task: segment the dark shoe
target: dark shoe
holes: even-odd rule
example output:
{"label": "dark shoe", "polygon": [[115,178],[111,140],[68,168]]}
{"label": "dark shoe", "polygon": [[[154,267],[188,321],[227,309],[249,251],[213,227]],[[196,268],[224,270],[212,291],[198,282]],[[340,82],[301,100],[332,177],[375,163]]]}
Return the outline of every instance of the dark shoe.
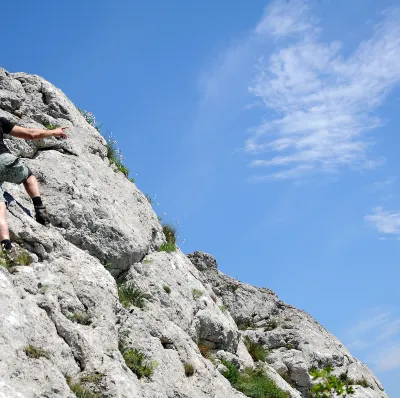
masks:
{"label": "dark shoe", "polygon": [[46,225],[50,223],[50,220],[48,216],[47,211],[45,206],[34,206],[35,210],[36,217],[35,217],[37,222],[43,225]]}

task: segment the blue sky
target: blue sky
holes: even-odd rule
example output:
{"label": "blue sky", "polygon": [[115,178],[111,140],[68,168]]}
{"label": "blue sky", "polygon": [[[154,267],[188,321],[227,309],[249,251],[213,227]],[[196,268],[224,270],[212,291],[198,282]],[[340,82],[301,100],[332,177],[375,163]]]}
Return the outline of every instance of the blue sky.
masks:
{"label": "blue sky", "polygon": [[353,0],[285,1],[159,1],[137,2],[126,1],[66,2],[14,0],[3,3],[1,66],[11,72],[22,71],[41,75],[63,90],[78,105],[93,112],[103,124],[104,134],[114,133],[139,188],[153,197],[157,213],[178,227],[182,251],[203,250],[216,256],[221,270],[243,281],[275,290],[283,300],[307,311],[346,344],[350,351],[375,371],[391,397],[400,397],[400,303],[399,294],[400,202],[399,154],[400,90],[400,5],[398,1]]}

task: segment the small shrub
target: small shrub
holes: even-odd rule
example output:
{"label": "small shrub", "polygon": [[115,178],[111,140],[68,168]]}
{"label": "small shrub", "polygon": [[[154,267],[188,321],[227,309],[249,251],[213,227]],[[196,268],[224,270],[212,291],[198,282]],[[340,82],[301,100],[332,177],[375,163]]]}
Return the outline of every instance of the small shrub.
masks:
{"label": "small shrub", "polygon": [[15,264],[13,260],[10,255],[9,251],[5,250],[3,246],[1,244],[0,247],[0,266],[1,266],[7,269],[7,270],[14,266]]}
{"label": "small shrub", "polygon": [[290,350],[294,348],[293,345],[294,344],[288,343],[287,343],[286,347],[289,351]]}
{"label": "small shrub", "polygon": [[264,362],[266,358],[267,354],[267,352],[263,347],[261,344],[257,343],[252,340],[247,336],[244,339],[244,343],[249,353],[255,362],[256,361],[260,361]]}
{"label": "small shrub", "polygon": [[189,363],[184,363],[184,369],[186,377],[190,377],[194,375],[195,369],[193,364]]}
{"label": "small shrub", "polygon": [[162,217],[161,216],[157,216],[158,221],[161,222],[162,221]]}
{"label": "small shrub", "polygon": [[40,348],[36,347],[32,345],[28,345],[28,346],[24,348],[24,350],[27,356],[34,359],[38,359],[42,357],[49,359],[49,355],[48,352]]}
{"label": "small shrub", "polygon": [[238,330],[253,330],[257,328],[257,326],[253,321],[249,320],[242,320],[237,323]]}
{"label": "small shrub", "polygon": [[270,320],[269,321],[267,327],[263,330],[265,331],[271,331],[277,328],[278,324],[276,320],[272,319]]}
{"label": "small shrub", "polygon": [[151,195],[146,194],[145,196],[149,203],[152,204],[153,204],[153,201],[151,197],[149,196]]}
{"label": "small shrub", "polygon": [[83,109],[78,108],[78,110],[85,119],[87,123],[91,125],[93,127],[99,132],[101,132],[100,127],[101,129],[102,124],[96,121],[96,119],[93,113],[91,112],[89,112]]}
{"label": "small shrub", "polygon": [[239,286],[240,285],[232,284],[228,286],[228,289],[232,292],[234,293],[239,287]]}
{"label": "small shrub", "polygon": [[165,236],[167,243],[174,244],[175,246],[176,242],[176,229],[170,225],[168,224],[163,224],[163,232]]}
{"label": "small shrub", "polygon": [[29,253],[25,250],[21,250],[14,259],[14,262],[18,265],[29,266],[33,262],[32,258]]}
{"label": "small shrub", "polygon": [[145,305],[145,297],[143,293],[135,286],[133,282],[132,282],[118,286],[118,293],[121,304],[126,308],[128,308],[132,305],[139,308],[143,309]]}
{"label": "small shrub", "polygon": [[72,382],[72,378],[70,376],[66,376],[66,380],[68,385],[70,389],[75,395],[78,398],[100,398],[100,395],[91,391],[83,385],[80,383],[76,383]]}
{"label": "small shrub", "polygon": [[46,123],[45,125],[44,123],[44,127],[48,130],[53,130],[61,126]]}
{"label": "small shrub", "polygon": [[148,259],[144,259],[143,262],[143,264],[150,264],[154,261],[149,259]]}
{"label": "small shrub", "polygon": [[76,312],[78,313],[73,313],[71,317],[69,318],[74,322],[83,325],[90,325],[91,323],[91,318],[87,313],[83,312]]}
{"label": "small shrub", "polygon": [[129,177],[129,181],[133,183],[134,184],[135,183],[135,179],[131,177],[130,179]]}
{"label": "small shrub", "polygon": [[233,387],[248,397],[257,398],[288,398],[290,397],[289,393],[285,392],[278,387],[273,380],[268,377],[262,369],[254,369],[248,368],[241,372],[237,369],[237,367],[231,362],[223,360],[222,363],[228,370],[222,373],[224,377],[226,377]]}
{"label": "small shrub", "polygon": [[197,300],[198,299],[203,296],[204,292],[198,289],[192,289],[192,293],[193,299]]}
{"label": "small shrub", "polygon": [[329,366],[324,369],[320,370],[314,368],[309,370],[309,372],[313,378],[314,381],[319,379],[319,382],[311,387],[310,391],[311,397],[319,398],[328,397],[335,393],[338,396],[344,396],[351,395],[355,393],[354,389],[350,385],[343,381],[343,374],[338,377],[332,375],[333,368]]}
{"label": "small shrub", "polygon": [[225,311],[226,313],[228,309],[226,305],[220,305],[219,307],[221,311],[225,313]]}
{"label": "small shrub", "polygon": [[233,385],[235,385],[239,379],[240,373],[238,369],[234,363],[230,361],[225,360],[221,360],[221,362],[227,369],[226,371],[222,372],[222,375]]}
{"label": "small shrub", "polygon": [[121,171],[127,178],[129,175],[129,170],[123,163],[124,158],[122,154],[122,153],[118,147],[116,139],[111,133],[106,139],[107,145],[107,156],[110,162],[110,164],[115,164],[115,165],[119,171]]}
{"label": "small shrub", "polygon": [[93,374],[81,377],[80,380],[83,383],[98,384],[101,382],[105,375],[101,373],[96,373],[98,374]]}
{"label": "small shrub", "polygon": [[352,384],[358,385],[366,388],[370,388],[371,387],[365,379],[363,378],[364,379],[360,379],[353,382]]}
{"label": "small shrub", "polygon": [[204,358],[209,359],[210,359],[212,355],[211,352],[211,347],[207,345],[200,343],[198,343],[198,347],[201,354]]}
{"label": "small shrub", "polygon": [[171,289],[168,285],[164,284],[166,285],[163,285],[163,288],[166,293],[169,294],[171,293]]}
{"label": "small shrub", "polygon": [[165,243],[161,245],[158,250],[160,252],[164,251],[170,253],[176,251],[176,245],[171,243]]}
{"label": "small shrub", "polygon": [[133,348],[122,347],[120,350],[126,364],[131,371],[136,374],[139,379],[145,377],[149,377],[152,375],[157,364],[153,361],[150,361],[148,357],[144,353],[137,350]]}

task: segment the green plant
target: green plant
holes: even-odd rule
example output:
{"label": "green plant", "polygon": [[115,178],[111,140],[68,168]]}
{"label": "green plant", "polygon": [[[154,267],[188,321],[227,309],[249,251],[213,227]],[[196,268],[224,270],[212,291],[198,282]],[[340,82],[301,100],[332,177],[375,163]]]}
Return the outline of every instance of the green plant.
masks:
{"label": "green plant", "polygon": [[237,323],[237,326],[239,330],[249,330],[256,329],[257,327],[257,326],[253,321],[246,319],[247,320],[242,320]]}
{"label": "green plant", "polygon": [[153,201],[151,197],[149,196],[151,195],[145,194],[146,199],[147,199],[150,204],[153,204]]}
{"label": "green plant", "polygon": [[194,375],[195,369],[193,364],[189,363],[184,363],[184,367],[185,375],[188,377],[190,377]]}
{"label": "green plant", "polygon": [[211,359],[212,354],[211,353],[211,347],[207,345],[202,343],[203,342],[199,342],[198,345],[199,350],[202,356],[207,359]]}
{"label": "green plant", "polygon": [[270,319],[267,326],[264,330],[265,331],[271,331],[277,328],[278,324],[276,320],[274,319]]}
{"label": "green plant", "polygon": [[124,158],[122,154],[122,153],[118,147],[117,142],[115,138],[111,133],[106,139],[107,147],[107,156],[110,162],[110,164],[115,164],[115,165],[119,171],[121,171],[127,178],[129,175],[129,170],[123,163]]}
{"label": "green plant", "polygon": [[78,398],[100,398],[100,395],[91,391],[90,390],[80,383],[75,383],[73,382],[71,377],[70,376],[66,376],[66,381],[70,389],[75,395]]}
{"label": "green plant", "polygon": [[351,383],[353,384],[361,386],[366,388],[370,388],[371,387],[367,381],[363,378],[361,379],[359,379]]}
{"label": "green plant", "polygon": [[148,259],[144,259],[143,262],[143,264],[151,264],[153,261],[154,260]]}
{"label": "green plant", "polygon": [[88,124],[89,124],[93,127],[99,132],[101,132],[101,128],[102,124],[96,121],[94,114],[83,109],[78,108],[78,110],[84,118]]}
{"label": "green plant", "polygon": [[161,222],[162,221],[162,217],[161,216],[157,216],[158,221]]}
{"label": "green plant", "polygon": [[159,252],[164,251],[170,253],[176,251],[176,245],[171,243],[165,243],[161,245],[158,250]]}
{"label": "green plant", "polygon": [[143,377],[149,377],[153,374],[154,370],[157,365],[157,363],[153,361],[150,361],[148,357],[144,353],[137,350],[133,348],[127,348],[123,342],[120,346],[120,351],[124,359],[126,364],[131,371],[136,374],[139,379]]}
{"label": "green plant", "polygon": [[197,300],[198,299],[203,296],[204,292],[198,289],[192,289],[192,293],[193,299]]}
{"label": "green plant", "polygon": [[163,227],[163,232],[165,236],[167,243],[174,244],[176,244],[176,228],[168,224],[163,224],[162,229]]}
{"label": "green plant", "polygon": [[91,316],[84,312],[76,312],[75,314],[74,312],[70,318],[73,322],[83,325],[90,325],[91,323]]}
{"label": "green plant", "polygon": [[166,285],[163,285],[163,288],[166,293],[169,294],[171,293],[171,289],[168,285],[164,284]]}
{"label": "green plant", "polygon": [[21,250],[14,259],[14,262],[19,265],[29,266],[33,262],[32,258],[29,253],[25,250]]}
{"label": "green plant", "polygon": [[97,373],[95,374],[91,374],[86,376],[82,376],[80,379],[81,382],[84,383],[99,384],[105,375],[101,373]]}
{"label": "green plant", "polygon": [[322,398],[329,397],[333,394],[346,397],[347,395],[351,395],[355,393],[354,389],[346,382],[348,381],[343,381],[343,374],[338,377],[333,375],[332,376],[333,369],[330,365],[325,368],[321,370],[314,368],[309,370],[309,372],[313,378],[314,381],[320,381],[311,387],[310,392],[311,396],[315,398]]}
{"label": "green plant", "polygon": [[244,343],[249,353],[255,362],[256,361],[260,361],[264,362],[266,358],[267,354],[267,352],[261,344],[253,341],[248,336],[244,336]]}
{"label": "green plant", "polygon": [[288,398],[290,397],[289,393],[283,391],[277,386],[273,380],[268,377],[262,369],[255,369],[247,368],[241,373],[232,362],[224,360],[222,362],[227,369],[225,372],[222,372],[223,376],[226,377],[233,387],[248,397],[257,398]]}
{"label": "green plant", "polygon": [[286,347],[289,351],[290,350],[294,348],[293,345],[294,344],[288,343],[287,342]]}
{"label": "green plant", "polygon": [[129,177],[129,181],[132,181],[130,182],[135,183],[135,179],[131,177],[130,179]]}
{"label": "green plant", "polygon": [[38,359],[42,357],[49,359],[49,353],[46,351],[40,348],[36,347],[32,345],[28,345],[28,346],[24,348],[24,350],[27,356],[34,359]]}
{"label": "green plant", "polygon": [[226,305],[220,305],[219,307],[221,311],[225,313],[225,311],[226,313],[228,309]]}
{"label": "green plant", "polygon": [[53,130],[61,126],[57,125],[54,125],[49,123],[45,123],[44,126],[47,130]]}
{"label": "green plant", "polygon": [[10,255],[9,251],[7,251],[1,244],[0,247],[0,266],[5,267],[3,268],[9,269],[16,264],[14,262]]}
{"label": "green plant", "polygon": [[133,282],[131,282],[118,286],[118,292],[119,298],[122,305],[127,308],[132,305],[137,307],[143,309],[145,305],[145,295],[137,288]]}

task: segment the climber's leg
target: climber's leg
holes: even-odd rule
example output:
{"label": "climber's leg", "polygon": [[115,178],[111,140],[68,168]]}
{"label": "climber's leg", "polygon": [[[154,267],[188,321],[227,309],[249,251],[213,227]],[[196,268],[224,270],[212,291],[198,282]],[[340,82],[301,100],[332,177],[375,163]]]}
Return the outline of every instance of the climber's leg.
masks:
{"label": "climber's leg", "polygon": [[50,222],[47,212],[46,207],[43,205],[39,189],[38,182],[35,176],[29,171],[29,176],[24,182],[24,186],[26,191],[31,198],[33,202],[35,210],[36,217],[36,221],[43,225],[49,224]]}
{"label": "climber's leg", "polygon": [[[11,250],[11,245],[9,233],[8,225],[6,217],[6,202],[2,200],[1,202],[0,200],[0,242],[4,247],[7,250]],[[3,199],[3,196],[1,196],[1,199]]]}
{"label": "climber's leg", "polygon": [[36,177],[32,174],[23,182],[26,191],[31,198],[32,199],[36,197],[40,197],[40,195],[38,183]]}

